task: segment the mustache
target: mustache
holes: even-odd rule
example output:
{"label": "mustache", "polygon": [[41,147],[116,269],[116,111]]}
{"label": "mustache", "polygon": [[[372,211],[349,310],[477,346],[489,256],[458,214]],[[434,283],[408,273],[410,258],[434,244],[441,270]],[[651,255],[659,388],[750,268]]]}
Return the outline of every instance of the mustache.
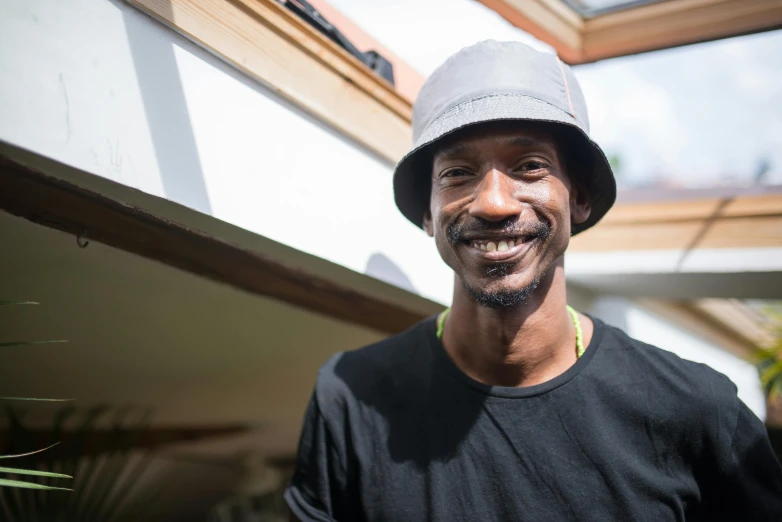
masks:
{"label": "mustache", "polygon": [[501,221],[494,222],[478,218],[470,218],[457,222],[452,223],[448,228],[447,233],[449,241],[454,245],[467,241],[465,236],[470,235],[476,235],[480,233],[489,231],[509,236],[523,236],[547,239],[551,233],[551,226],[549,222],[544,220],[534,222],[522,223],[517,220],[517,218],[512,217]]}

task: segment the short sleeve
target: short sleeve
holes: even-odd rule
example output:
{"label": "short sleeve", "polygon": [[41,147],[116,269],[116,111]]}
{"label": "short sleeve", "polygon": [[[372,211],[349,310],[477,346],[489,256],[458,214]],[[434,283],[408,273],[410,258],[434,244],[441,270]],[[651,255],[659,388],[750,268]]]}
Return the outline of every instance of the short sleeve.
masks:
{"label": "short sleeve", "polygon": [[765,426],[743,402],[739,401],[738,413],[734,431],[721,463],[721,469],[704,493],[710,500],[710,520],[740,520],[748,522],[773,521],[782,521],[782,469],[772,449]]}
{"label": "short sleeve", "polygon": [[319,406],[316,390],[311,397],[306,412],[298,450],[296,466],[293,477],[284,495],[287,503],[294,514],[303,522],[329,522],[337,520],[344,522],[345,518],[342,514],[348,497],[347,488],[346,463],[338,448],[343,447],[334,440]]}

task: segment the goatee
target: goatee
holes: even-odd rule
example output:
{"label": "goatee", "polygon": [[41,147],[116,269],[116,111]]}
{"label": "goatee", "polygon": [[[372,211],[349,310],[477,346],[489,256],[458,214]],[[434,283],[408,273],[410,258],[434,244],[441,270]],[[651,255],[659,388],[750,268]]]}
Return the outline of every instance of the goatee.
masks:
{"label": "goatee", "polygon": [[541,278],[537,277],[527,285],[519,289],[494,291],[489,291],[473,287],[466,283],[463,284],[471,298],[479,305],[494,309],[507,308],[521,304],[531,296],[540,284]]}
{"label": "goatee", "polygon": [[[550,237],[552,230],[551,223],[541,217],[541,221],[521,223],[516,216],[501,221],[493,222],[478,218],[467,219],[453,223],[447,228],[447,236],[450,242],[454,245],[467,242],[468,237],[477,235],[484,231],[499,232],[507,236],[525,237],[527,241],[536,240],[543,243]],[[480,305],[490,308],[507,308],[520,304],[528,299],[534,293],[544,275],[542,275],[532,280],[528,285],[519,289],[508,290],[490,291],[472,286],[467,283],[463,283],[471,298]],[[488,264],[483,267],[484,277],[492,279],[500,279],[510,275],[515,267],[515,263]]]}

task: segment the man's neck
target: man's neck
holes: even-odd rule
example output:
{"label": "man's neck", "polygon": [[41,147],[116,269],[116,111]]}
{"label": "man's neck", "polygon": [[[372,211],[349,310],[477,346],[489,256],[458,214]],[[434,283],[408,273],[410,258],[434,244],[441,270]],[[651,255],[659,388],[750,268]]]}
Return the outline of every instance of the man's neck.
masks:
{"label": "man's neck", "polygon": [[[560,260],[549,272],[529,298],[519,305],[507,308],[495,309],[479,305],[468,294],[460,282],[456,282],[452,307],[445,324],[442,341],[446,352],[460,369],[475,380],[490,385],[517,387],[531,386],[545,382],[561,374],[576,362],[575,328],[566,308],[566,292],[563,262]],[[587,317],[580,315],[584,334],[584,347],[592,337],[593,325]]]}

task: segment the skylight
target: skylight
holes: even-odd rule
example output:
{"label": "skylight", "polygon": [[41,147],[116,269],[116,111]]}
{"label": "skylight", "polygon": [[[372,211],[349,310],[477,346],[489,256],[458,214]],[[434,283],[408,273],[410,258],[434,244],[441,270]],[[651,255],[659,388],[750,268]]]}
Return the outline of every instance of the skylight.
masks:
{"label": "skylight", "polygon": [[648,4],[658,3],[665,0],[564,0],[565,3],[583,17],[593,17],[599,15],[617,11],[624,10]]}

